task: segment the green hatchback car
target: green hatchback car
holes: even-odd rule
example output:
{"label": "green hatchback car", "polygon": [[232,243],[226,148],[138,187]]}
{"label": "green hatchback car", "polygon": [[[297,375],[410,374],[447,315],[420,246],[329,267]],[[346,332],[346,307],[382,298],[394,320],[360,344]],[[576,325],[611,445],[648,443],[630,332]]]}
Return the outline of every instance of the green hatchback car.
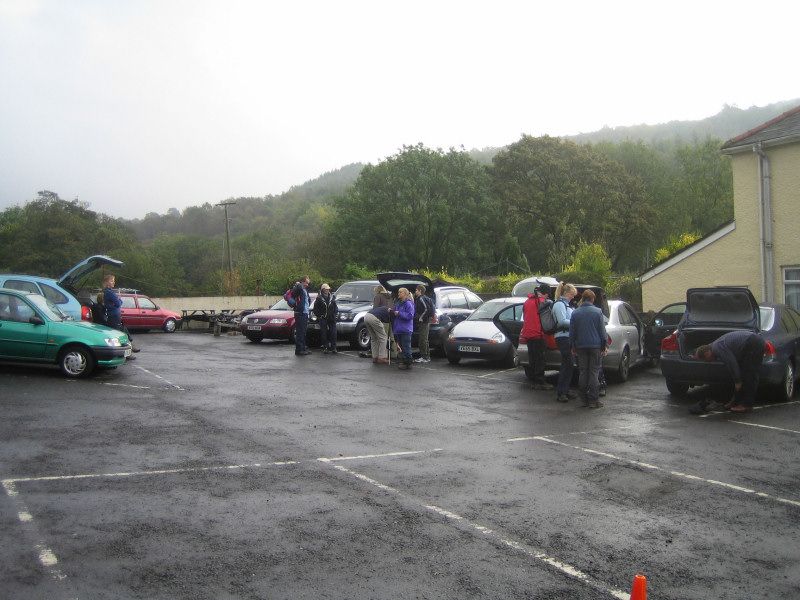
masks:
{"label": "green hatchback car", "polygon": [[65,376],[75,378],[88,376],[97,368],[114,368],[125,363],[126,359],[131,353],[131,345],[126,334],[108,327],[84,321],[74,321],[59,310],[57,306],[41,295],[22,291],[0,288],[0,360],[8,361],[57,364]]}

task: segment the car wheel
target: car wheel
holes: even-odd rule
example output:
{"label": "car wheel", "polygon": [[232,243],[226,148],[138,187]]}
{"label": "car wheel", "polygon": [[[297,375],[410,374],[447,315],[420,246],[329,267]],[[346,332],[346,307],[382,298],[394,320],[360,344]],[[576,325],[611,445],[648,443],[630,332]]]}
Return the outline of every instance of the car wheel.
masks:
{"label": "car wheel", "polygon": [[679,382],[670,379],[666,379],[666,385],[668,390],[671,395],[676,396],[684,396],[687,394],[689,387],[689,383]]}
{"label": "car wheel", "polygon": [[618,367],[613,374],[613,379],[617,382],[621,383],[628,380],[630,368],[630,351],[626,346],[623,350]]}
{"label": "car wheel", "polygon": [[357,326],[354,332],[353,337],[350,342],[351,347],[356,350],[365,351],[371,349],[370,336],[364,323],[360,322]]}
{"label": "car wheel", "polygon": [[78,378],[85,377],[91,374],[95,367],[95,361],[93,356],[88,349],[80,346],[68,346],[62,350],[59,356],[59,365],[61,370],[64,375],[70,378]]}
{"label": "car wheel", "polygon": [[169,318],[164,322],[163,328],[164,332],[168,333],[172,333],[176,331],[177,327],[177,323],[175,319]]}
{"label": "car wheel", "polygon": [[779,388],[779,393],[782,401],[790,401],[794,395],[795,389],[795,371],[793,363],[789,360],[786,365],[784,372],[784,376],[783,381]]}
{"label": "car wheel", "polygon": [[246,336],[250,342],[256,343],[260,343],[261,342],[263,338],[260,337]]}
{"label": "car wheel", "polygon": [[461,356],[457,356],[447,355],[447,359],[449,363],[454,365],[459,364],[461,360]]}
{"label": "car wheel", "polygon": [[512,345],[503,361],[503,365],[508,368],[515,368],[519,366],[519,358],[515,348]]}

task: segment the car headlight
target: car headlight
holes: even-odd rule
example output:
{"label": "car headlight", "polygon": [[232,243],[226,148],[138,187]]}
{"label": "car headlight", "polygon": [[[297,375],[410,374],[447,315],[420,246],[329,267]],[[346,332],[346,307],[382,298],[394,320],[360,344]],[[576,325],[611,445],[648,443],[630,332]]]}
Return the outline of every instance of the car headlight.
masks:
{"label": "car headlight", "polygon": [[504,342],[506,338],[505,335],[501,332],[497,332],[491,337],[490,342],[493,343],[500,343]]}
{"label": "car headlight", "polygon": [[105,342],[108,346],[115,347],[119,347],[122,345],[119,339],[117,338],[105,338]]}
{"label": "car headlight", "polygon": [[248,322],[248,316],[247,318],[246,316],[242,318],[240,322],[242,324],[247,324]]}
{"label": "car headlight", "polygon": [[273,318],[269,320],[270,325],[271,324],[286,324],[288,320],[281,318]]}
{"label": "car headlight", "polygon": [[341,321],[352,321],[354,317],[354,313],[338,313],[338,320]]}
{"label": "car headlight", "polygon": [[448,340],[454,340],[455,338],[454,334],[451,332],[448,336]]}

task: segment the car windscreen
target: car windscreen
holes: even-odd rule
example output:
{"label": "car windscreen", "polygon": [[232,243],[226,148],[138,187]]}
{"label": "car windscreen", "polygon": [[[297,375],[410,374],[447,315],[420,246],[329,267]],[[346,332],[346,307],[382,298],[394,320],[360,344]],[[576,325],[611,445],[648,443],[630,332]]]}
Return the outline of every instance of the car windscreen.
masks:
{"label": "car windscreen", "polygon": [[270,309],[275,310],[285,310],[290,311],[294,309],[288,305],[288,303],[285,299],[281,299],[270,307]]}
{"label": "car windscreen", "polygon": [[338,302],[372,302],[374,297],[374,291],[375,284],[359,284],[345,283],[336,290],[335,295]]}
{"label": "car windscreen", "polygon": [[31,295],[26,298],[37,308],[35,309],[44,314],[49,319],[55,321],[62,321],[66,319],[66,315],[52,302],[44,297],[39,295]]}
{"label": "car windscreen", "polygon": [[505,302],[489,301],[483,304],[474,311],[466,320],[475,321],[491,321],[497,314],[501,310],[510,305]]}
{"label": "car windscreen", "polygon": [[774,308],[770,307],[759,307],[760,312],[761,330],[764,331],[768,331],[773,327],[775,319],[775,312]]}

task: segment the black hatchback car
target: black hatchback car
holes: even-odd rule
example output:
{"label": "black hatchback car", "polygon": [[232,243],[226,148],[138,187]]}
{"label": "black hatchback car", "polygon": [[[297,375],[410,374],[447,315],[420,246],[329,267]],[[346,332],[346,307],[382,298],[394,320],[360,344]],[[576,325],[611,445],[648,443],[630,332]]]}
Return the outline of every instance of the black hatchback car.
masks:
{"label": "black hatchback car", "polygon": [[[462,322],[477,308],[483,304],[483,300],[478,296],[465,287],[440,283],[435,283],[425,276],[417,273],[397,272],[378,273],[377,278],[381,285],[394,296],[399,288],[405,287],[413,294],[417,285],[421,284],[426,286],[426,293],[433,301],[435,312],[430,321],[429,342],[431,350],[443,351],[450,331],[456,324]],[[413,347],[418,345],[417,334],[416,329],[411,339]]]}
{"label": "black hatchback car", "polygon": [[686,310],[675,331],[661,341],[660,367],[668,389],[673,395],[684,395],[691,386],[710,384],[731,384],[730,377],[722,362],[705,362],[693,357],[698,346],[710,343],[726,333],[743,329],[759,333],[766,341],[766,350],[760,372],[760,387],[768,387],[779,399],[788,400],[794,395],[797,373],[796,369],[800,339],[800,313],[783,304],[758,304],[749,289],[738,287],[717,287],[713,288],[695,288],[687,290]]}

